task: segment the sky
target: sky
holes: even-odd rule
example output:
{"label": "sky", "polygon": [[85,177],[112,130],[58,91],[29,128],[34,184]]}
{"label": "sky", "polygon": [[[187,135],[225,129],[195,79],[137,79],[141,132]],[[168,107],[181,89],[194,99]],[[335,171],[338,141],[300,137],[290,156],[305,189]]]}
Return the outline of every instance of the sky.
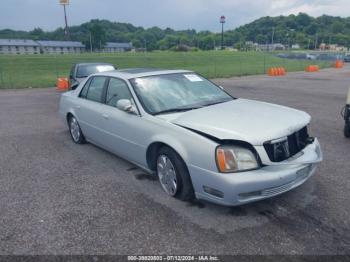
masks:
{"label": "sky", "polygon": [[[92,19],[106,19],[116,22],[127,22],[137,26],[149,27],[156,26],[163,28],[169,27],[178,30],[185,29],[208,30],[216,32],[222,30],[218,20],[221,15],[226,15],[225,29],[232,29],[253,21],[263,16],[273,16],[295,14],[303,12],[313,16],[319,16],[323,14],[346,17],[350,16],[350,0],[70,0],[70,4],[67,8],[68,20],[69,25],[79,25]],[[45,30],[53,30],[64,25],[63,7],[59,5],[59,0],[0,0],[0,29],[31,30],[37,26]]]}

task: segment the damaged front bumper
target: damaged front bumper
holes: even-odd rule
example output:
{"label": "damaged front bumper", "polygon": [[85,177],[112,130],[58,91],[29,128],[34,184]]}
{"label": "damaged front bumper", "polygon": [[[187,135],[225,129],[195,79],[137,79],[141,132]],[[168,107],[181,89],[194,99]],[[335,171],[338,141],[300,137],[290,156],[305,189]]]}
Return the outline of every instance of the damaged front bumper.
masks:
{"label": "damaged front bumper", "polygon": [[[315,172],[318,163],[322,162],[323,156],[319,141],[315,138],[314,142],[306,147],[297,155],[282,162],[277,163],[268,161],[263,161],[264,167],[257,170],[235,173],[225,174],[206,170],[196,166],[190,165],[189,169],[191,176],[197,199],[203,199],[223,205],[232,206],[245,204],[251,202],[260,200],[281,194],[299,186],[309,179]],[[257,148],[258,153],[266,155],[263,159],[268,159],[264,148]]]}

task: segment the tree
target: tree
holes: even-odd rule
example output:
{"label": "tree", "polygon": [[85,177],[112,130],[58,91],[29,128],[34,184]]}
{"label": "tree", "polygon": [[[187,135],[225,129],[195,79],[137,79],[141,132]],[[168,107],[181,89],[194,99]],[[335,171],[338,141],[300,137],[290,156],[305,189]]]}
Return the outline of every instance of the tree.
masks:
{"label": "tree", "polygon": [[29,32],[29,36],[30,35],[32,39],[37,40],[43,40],[45,39],[45,35],[44,31],[40,28],[35,28],[35,29]]}
{"label": "tree", "polygon": [[[97,23],[92,23],[92,24],[89,28],[89,34],[91,35],[91,39],[92,49],[97,50],[98,50],[102,49],[106,42],[106,33],[102,26]],[[91,48],[90,43],[90,35],[89,38],[84,41],[87,48],[89,49]]]}
{"label": "tree", "polygon": [[260,44],[265,44],[267,41],[267,37],[265,35],[259,34],[258,34],[255,39],[256,42]]}
{"label": "tree", "polygon": [[214,49],[214,48],[216,44],[214,35],[210,34],[212,35],[208,35],[203,37],[199,40],[199,48],[205,50],[210,50]]}
{"label": "tree", "polygon": [[296,17],[296,22],[298,26],[299,29],[308,25],[311,23],[312,19],[310,16],[305,13],[299,13]]}
{"label": "tree", "polygon": [[309,43],[308,39],[305,34],[300,32],[301,33],[297,33],[296,36],[296,43],[300,45],[302,47],[306,49],[308,48],[308,41]]}
{"label": "tree", "polygon": [[333,23],[332,26],[332,32],[335,34],[341,33],[343,31],[344,27],[343,23],[339,22],[341,21],[337,21]]}
{"label": "tree", "polygon": [[[238,46],[243,48],[245,42],[250,41],[256,42],[260,44],[270,43],[272,38],[272,32],[274,32],[274,43],[280,42],[283,44],[292,43],[298,43],[303,47],[307,48],[310,38],[314,43],[317,33],[318,43],[323,41],[341,45],[350,46],[350,18],[333,17],[326,15],[315,18],[303,13],[295,15],[272,17],[262,17],[248,24],[239,27],[233,30],[226,30],[224,37],[224,44],[227,46]],[[196,47],[205,50],[210,50],[219,45],[221,40],[220,33],[215,33],[208,31],[197,32],[193,29],[176,31],[170,28],[163,29],[156,27],[146,29],[142,27],[133,25],[129,23],[121,23],[104,20],[95,19],[77,26],[73,26],[69,27],[71,40],[84,42],[88,49],[90,49],[90,33],[91,35],[93,48],[97,50],[107,42],[132,42],[135,47],[142,48],[146,47],[150,51],[158,49],[167,50],[179,45],[184,45],[192,47]],[[0,30],[0,38],[11,38],[45,40],[64,40],[64,28],[59,28],[50,32],[46,32],[39,28],[33,30],[28,32],[24,31],[16,31],[8,29]]]}
{"label": "tree", "polygon": [[316,22],[314,22],[310,23],[305,29],[305,32],[310,35],[315,35],[318,30],[318,26]]}

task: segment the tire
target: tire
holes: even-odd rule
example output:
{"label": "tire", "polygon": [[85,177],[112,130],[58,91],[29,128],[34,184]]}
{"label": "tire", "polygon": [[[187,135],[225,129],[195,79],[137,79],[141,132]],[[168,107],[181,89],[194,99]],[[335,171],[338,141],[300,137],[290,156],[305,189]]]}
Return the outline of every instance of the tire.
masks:
{"label": "tire", "polygon": [[85,139],[81,129],[77,120],[74,116],[70,116],[68,120],[68,124],[71,137],[74,143],[79,144],[83,144],[85,143]]}
{"label": "tire", "polygon": [[[169,195],[177,198],[183,201],[192,201],[195,197],[194,192],[190,176],[187,167],[185,163],[179,155],[172,149],[168,147],[161,147],[157,154],[156,161],[156,172],[163,190]],[[172,178],[175,178],[176,188],[175,193],[173,190],[169,190],[169,184],[171,184],[170,188],[174,186]],[[167,169],[170,172],[165,173]],[[174,173],[169,170],[173,169]],[[163,169],[160,167],[163,166]],[[167,168],[164,167],[167,166]]]}
{"label": "tire", "polygon": [[350,123],[346,123],[344,129],[344,136],[348,138],[350,138]]}

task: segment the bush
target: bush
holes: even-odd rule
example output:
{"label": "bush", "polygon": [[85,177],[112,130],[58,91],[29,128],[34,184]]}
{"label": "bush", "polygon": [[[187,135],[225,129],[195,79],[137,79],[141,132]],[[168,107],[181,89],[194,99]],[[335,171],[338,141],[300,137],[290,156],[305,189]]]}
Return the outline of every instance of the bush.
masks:
{"label": "bush", "polygon": [[178,45],[172,48],[173,51],[182,52],[187,52],[192,50],[192,48],[190,46],[182,44]]}

